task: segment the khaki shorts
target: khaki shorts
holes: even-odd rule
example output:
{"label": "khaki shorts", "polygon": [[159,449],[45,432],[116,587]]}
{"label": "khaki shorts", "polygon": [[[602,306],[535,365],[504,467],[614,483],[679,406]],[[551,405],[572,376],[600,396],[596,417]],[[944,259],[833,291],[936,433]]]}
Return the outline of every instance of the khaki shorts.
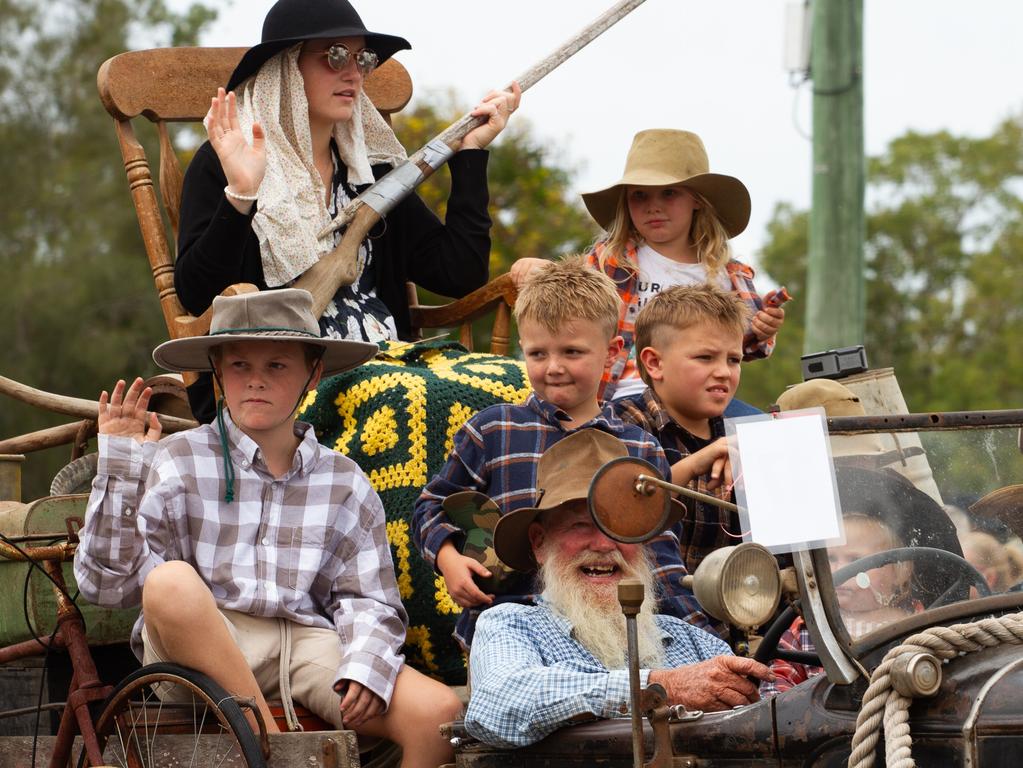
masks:
{"label": "khaki shorts", "polygon": [[[305,626],[291,622],[292,647],[289,672],[293,700],[338,728],[342,727],[339,696],[333,689],[333,683],[341,662],[341,645],[339,635],[333,630]],[[259,617],[228,610],[221,610],[220,614],[253,673],[261,691],[268,700],[280,700],[279,674],[281,641],[280,623],[283,619]],[[168,655],[162,647],[151,639],[143,625],[142,636],[144,647],[143,663],[148,664],[168,661]]]}

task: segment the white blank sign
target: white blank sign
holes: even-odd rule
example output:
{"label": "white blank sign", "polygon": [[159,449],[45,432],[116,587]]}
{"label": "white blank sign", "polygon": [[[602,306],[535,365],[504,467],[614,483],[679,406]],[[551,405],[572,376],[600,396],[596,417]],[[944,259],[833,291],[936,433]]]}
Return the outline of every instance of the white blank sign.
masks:
{"label": "white blank sign", "polygon": [[828,438],[824,409],[818,408],[726,420],[733,474],[737,478],[736,491],[745,538],[765,546],[774,554],[844,542],[841,512]]}

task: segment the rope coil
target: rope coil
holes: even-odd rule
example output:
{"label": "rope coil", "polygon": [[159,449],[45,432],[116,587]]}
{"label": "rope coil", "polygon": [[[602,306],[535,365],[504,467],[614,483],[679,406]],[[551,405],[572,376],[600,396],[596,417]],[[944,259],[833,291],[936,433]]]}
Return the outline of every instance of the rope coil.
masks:
{"label": "rope coil", "polygon": [[871,681],[865,693],[857,719],[848,768],[872,768],[882,724],[885,732],[885,761],[888,768],[916,768],[911,752],[912,741],[907,713],[912,699],[898,693],[892,686],[891,671],[896,659],[905,654],[928,652],[940,659],[946,660],[977,651],[1002,645],[1023,645],[1023,612],[995,618],[987,618],[971,623],[934,627],[912,636],[888,652],[871,676]]}

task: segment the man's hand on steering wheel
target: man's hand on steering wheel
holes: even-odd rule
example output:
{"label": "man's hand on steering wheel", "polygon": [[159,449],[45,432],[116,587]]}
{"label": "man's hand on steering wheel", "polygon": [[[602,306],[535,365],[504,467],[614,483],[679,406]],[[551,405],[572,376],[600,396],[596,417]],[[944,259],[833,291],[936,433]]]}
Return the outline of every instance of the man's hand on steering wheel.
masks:
{"label": "man's hand on steering wheel", "polygon": [[748,658],[726,655],[721,655],[705,661],[672,669],[650,671],[649,683],[658,683],[665,688],[670,704],[684,704],[687,708],[705,711],[719,711],[759,701],[758,686],[749,677],[772,682],[775,678],[774,673],[766,666]]}

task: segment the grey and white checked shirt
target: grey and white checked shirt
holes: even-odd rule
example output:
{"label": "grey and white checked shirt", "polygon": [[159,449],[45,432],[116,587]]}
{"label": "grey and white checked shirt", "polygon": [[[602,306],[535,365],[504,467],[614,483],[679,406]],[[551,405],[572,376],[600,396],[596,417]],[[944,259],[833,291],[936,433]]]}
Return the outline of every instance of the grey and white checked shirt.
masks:
{"label": "grey and white checked shirt", "polygon": [[[296,435],[302,438],[289,472],[278,480],[268,472],[257,445],[224,415],[236,477],[234,502],[224,503],[225,480],[217,426],[207,425],[143,445],[130,438],[99,436],[100,460],[73,569],[82,594],[88,601],[111,607],[139,606],[146,574],[162,562],[179,559],[192,565],[210,588],[218,607],[257,616],[283,618],[305,625],[337,630],[346,655],[334,679],[360,682],[389,704],[394,682],[404,660],[400,652],[408,619],[400,600],[386,536],[384,509],[369,481],[353,461],[318,444],[311,426],[296,422]],[[132,632],[132,649],[141,657],[141,615]]]}

